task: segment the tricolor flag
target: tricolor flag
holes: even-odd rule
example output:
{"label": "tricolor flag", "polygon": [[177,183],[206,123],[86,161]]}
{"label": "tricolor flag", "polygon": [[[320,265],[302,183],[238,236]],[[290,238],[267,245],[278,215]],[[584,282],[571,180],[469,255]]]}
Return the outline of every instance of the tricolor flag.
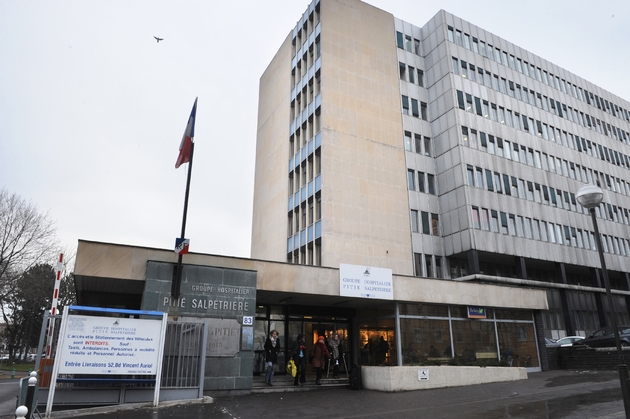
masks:
{"label": "tricolor flag", "polygon": [[194,130],[196,115],[197,98],[196,98],[180,145],[179,150],[179,154],[177,160],[175,164],[175,168],[179,168],[181,165],[190,161],[192,145],[194,137]]}

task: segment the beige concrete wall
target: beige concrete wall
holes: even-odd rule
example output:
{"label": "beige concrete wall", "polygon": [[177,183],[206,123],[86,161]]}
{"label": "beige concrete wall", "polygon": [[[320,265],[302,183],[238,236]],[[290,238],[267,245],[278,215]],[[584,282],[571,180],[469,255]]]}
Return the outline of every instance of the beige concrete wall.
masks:
{"label": "beige concrete wall", "polygon": [[338,267],[340,263],[361,264],[392,269],[395,274],[411,275],[413,271],[405,164],[402,136],[402,125],[395,39],[394,19],[392,15],[374,7],[356,0],[321,0],[322,109],[322,262],[324,266]]}
{"label": "beige concrete wall", "polygon": [[[393,276],[394,300],[399,301],[481,306],[544,310],[548,309],[546,291],[519,287],[511,287],[402,276]],[[196,254],[184,255],[184,264],[209,266],[258,271],[257,290],[274,291],[329,296],[339,296],[339,270],[334,268],[316,267],[216,255]],[[74,271],[74,275],[80,278],[107,278],[144,281],[146,276],[146,265],[149,260],[177,263],[177,255],[171,250],[129,246],[107,243],[79,241]],[[103,292],[118,292],[114,289],[107,290]]]}
{"label": "beige concrete wall", "polygon": [[288,178],[290,108],[291,75],[292,44],[290,34],[285,40],[259,81],[258,127],[256,151],[255,184],[253,206],[251,257],[281,261],[286,261],[287,247],[287,234]]}
{"label": "beige concrete wall", "polygon": [[[526,369],[515,367],[485,367],[445,366],[432,366],[424,367],[420,366],[392,367],[375,367],[363,366],[361,370],[363,387],[367,389],[388,392],[393,392],[474,385],[486,383],[522,380],[528,378]],[[419,381],[418,375],[419,369],[428,370],[428,380]]]}

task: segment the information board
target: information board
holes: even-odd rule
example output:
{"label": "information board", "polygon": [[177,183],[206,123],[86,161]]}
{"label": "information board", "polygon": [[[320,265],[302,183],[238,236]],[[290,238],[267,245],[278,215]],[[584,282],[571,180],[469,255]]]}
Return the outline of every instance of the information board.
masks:
{"label": "information board", "polygon": [[162,322],[158,320],[146,320],[133,318],[99,317],[84,315],[68,315],[68,321],[64,336],[60,340],[59,374],[112,374],[155,375],[157,371],[158,359]]}

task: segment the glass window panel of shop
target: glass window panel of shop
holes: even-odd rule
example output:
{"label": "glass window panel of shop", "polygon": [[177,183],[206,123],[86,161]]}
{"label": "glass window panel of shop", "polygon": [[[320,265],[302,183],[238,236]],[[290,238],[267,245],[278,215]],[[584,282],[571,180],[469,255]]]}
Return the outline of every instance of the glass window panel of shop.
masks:
{"label": "glass window panel of shop", "polygon": [[402,354],[403,360],[403,365],[419,365],[426,362],[444,358],[451,359],[450,333],[448,320],[418,319],[402,318],[400,322]]}
{"label": "glass window panel of shop", "polygon": [[496,322],[499,341],[501,360],[507,362],[509,366],[520,367],[537,367],[539,366],[534,328],[532,323],[516,322]]}
{"label": "glass window panel of shop", "polygon": [[457,320],[453,319],[452,323],[454,347],[455,357],[459,365],[466,365],[477,362],[488,362],[497,361],[498,357],[494,325],[493,321],[471,320]]}

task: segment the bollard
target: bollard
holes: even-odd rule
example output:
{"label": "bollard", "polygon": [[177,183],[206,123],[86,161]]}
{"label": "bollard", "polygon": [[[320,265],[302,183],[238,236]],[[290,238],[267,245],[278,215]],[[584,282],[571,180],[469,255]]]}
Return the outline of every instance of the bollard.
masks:
{"label": "bollard", "polygon": [[34,397],[37,381],[36,376],[38,374],[34,371],[30,373],[30,377],[28,381],[27,395],[26,396],[25,404],[29,410],[26,415],[26,419],[31,419],[33,407]]}
{"label": "bollard", "polygon": [[27,407],[22,405],[17,408],[15,412],[16,418],[17,419],[25,419],[25,415],[29,412],[28,411]]}
{"label": "bollard", "polygon": [[15,371],[16,371],[14,367],[12,370],[11,379],[14,379],[15,377]]}

